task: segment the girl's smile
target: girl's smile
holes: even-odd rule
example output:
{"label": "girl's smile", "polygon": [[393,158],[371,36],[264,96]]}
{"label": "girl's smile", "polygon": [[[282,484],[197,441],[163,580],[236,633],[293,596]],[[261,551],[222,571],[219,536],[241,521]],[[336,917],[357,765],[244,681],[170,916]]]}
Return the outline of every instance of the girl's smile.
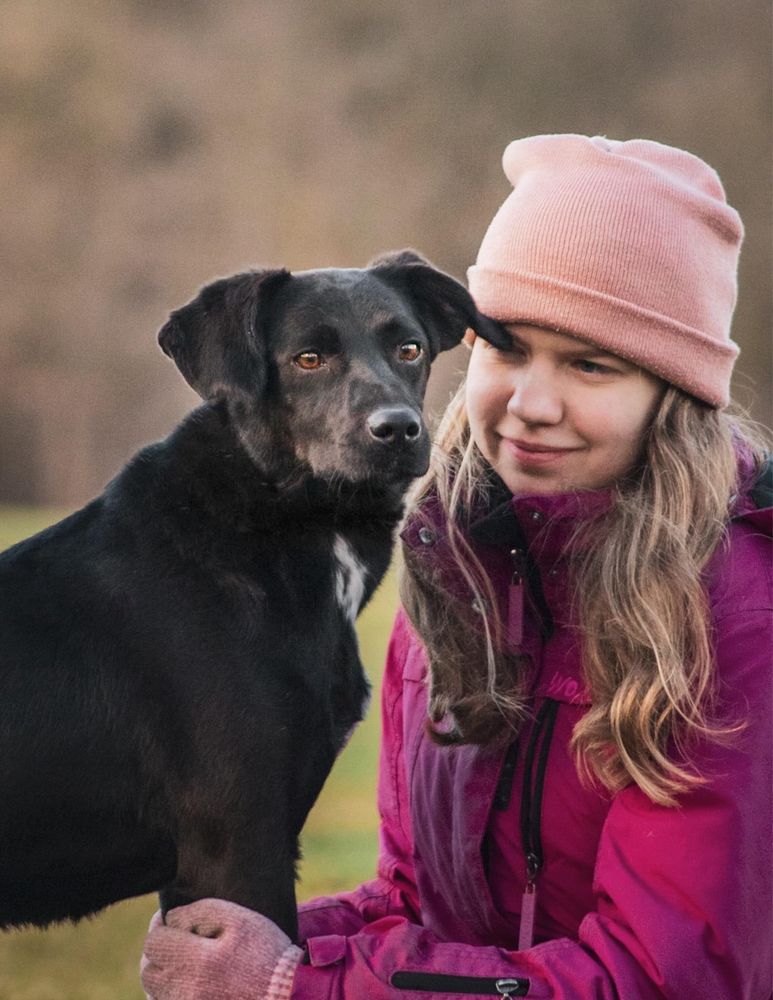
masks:
{"label": "girl's smile", "polygon": [[539,467],[554,462],[578,449],[573,448],[550,446],[539,443],[530,443],[525,441],[503,438],[503,445],[521,465]]}
{"label": "girl's smile", "polygon": [[552,493],[573,489],[595,489],[609,485],[632,468],[640,453],[643,438],[665,383],[633,364],[574,337],[525,324],[509,326],[513,341],[512,350],[502,352],[478,337],[473,348],[467,378],[467,408],[472,435],[481,452],[513,493]]}

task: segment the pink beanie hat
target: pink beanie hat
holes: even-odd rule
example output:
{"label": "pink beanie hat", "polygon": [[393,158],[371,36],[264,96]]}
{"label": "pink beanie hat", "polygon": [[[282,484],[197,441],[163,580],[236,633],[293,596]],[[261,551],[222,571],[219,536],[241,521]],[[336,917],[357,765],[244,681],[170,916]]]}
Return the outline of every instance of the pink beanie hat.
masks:
{"label": "pink beanie hat", "polygon": [[649,140],[616,141],[568,134],[539,136],[512,141],[504,152],[503,167],[514,188],[493,219],[481,245],[476,264],[468,270],[469,287],[479,309],[499,321],[537,325],[570,334],[627,359],[717,408],[728,404],[731,371],[739,349],[729,336],[737,294],[737,263],[744,230],[739,215],[727,202],[719,176],[704,161],[689,153]]}

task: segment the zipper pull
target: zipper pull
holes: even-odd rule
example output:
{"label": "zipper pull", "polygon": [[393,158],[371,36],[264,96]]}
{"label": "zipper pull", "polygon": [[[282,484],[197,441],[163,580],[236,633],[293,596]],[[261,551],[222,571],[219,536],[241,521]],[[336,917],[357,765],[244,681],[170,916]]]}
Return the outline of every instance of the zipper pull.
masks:
{"label": "zipper pull", "polygon": [[524,951],[531,948],[533,943],[534,920],[536,905],[536,888],[534,883],[529,883],[526,887],[522,896],[518,945],[518,951]]}
{"label": "zipper pull", "polygon": [[527,883],[522,895],[519,932],[518,951],[528,950],[532,946],[536,905],[536,878],[542,863],[535,853],[529,853],[526,858],[527,864]]}
{"label": "zipper pull", "polygon": [[524,580],[525,559],[523,549],[511,549],[510,555],[513,568],[513,572],[508,590],[508,608],[507,627],[509,644],[513,647],[518,647],[522,644],[523,632]]}
{"label": "zipper pull", "polygon": [[522,995],[523,985],[523,980],[511,978],[502,978],[495,981],[495,987],[498,993],[502,996],[509,997]]}

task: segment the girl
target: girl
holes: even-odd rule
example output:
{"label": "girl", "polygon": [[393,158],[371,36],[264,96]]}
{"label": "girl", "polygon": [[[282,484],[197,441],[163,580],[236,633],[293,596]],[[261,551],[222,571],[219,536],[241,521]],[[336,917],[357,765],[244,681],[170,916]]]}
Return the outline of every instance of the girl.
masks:
{"label": "girl", "polygon": [[146,943],[143,984],[154,1000],[254,997],[376,1000],[428,996],[487,995],[640,1000],[766,1000],[771,994],[771,510],[761,448],[725,410],[736,347],[729,336],[742,227],[715,173],[696,156],[652,142],[556,135],[514,141],[503,161],[513,189],[493,220],[468,279],[478,307],[504,324],[502,343],[473,342],[467,381],[441,425],[433,466],[416,494],[404,529],[403,605],[391,640],[383,690],[383,740],[379,800],[382,822],[378,878],[351,893],[301,906],[301,949],[263,917],[224,901],[203,900],[154,921]]}

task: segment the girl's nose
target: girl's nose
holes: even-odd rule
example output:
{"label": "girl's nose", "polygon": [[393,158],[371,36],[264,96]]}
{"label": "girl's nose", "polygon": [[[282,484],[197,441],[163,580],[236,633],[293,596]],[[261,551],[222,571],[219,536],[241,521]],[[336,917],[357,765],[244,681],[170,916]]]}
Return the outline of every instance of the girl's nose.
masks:
{"label": "girl's nose", "polygon": [[559,387],[555,379],[547,372],[530,367],[521,369],[517,375],[507,407],[508,412],[526,424],[557,424],[563,419],[564,406]]}

